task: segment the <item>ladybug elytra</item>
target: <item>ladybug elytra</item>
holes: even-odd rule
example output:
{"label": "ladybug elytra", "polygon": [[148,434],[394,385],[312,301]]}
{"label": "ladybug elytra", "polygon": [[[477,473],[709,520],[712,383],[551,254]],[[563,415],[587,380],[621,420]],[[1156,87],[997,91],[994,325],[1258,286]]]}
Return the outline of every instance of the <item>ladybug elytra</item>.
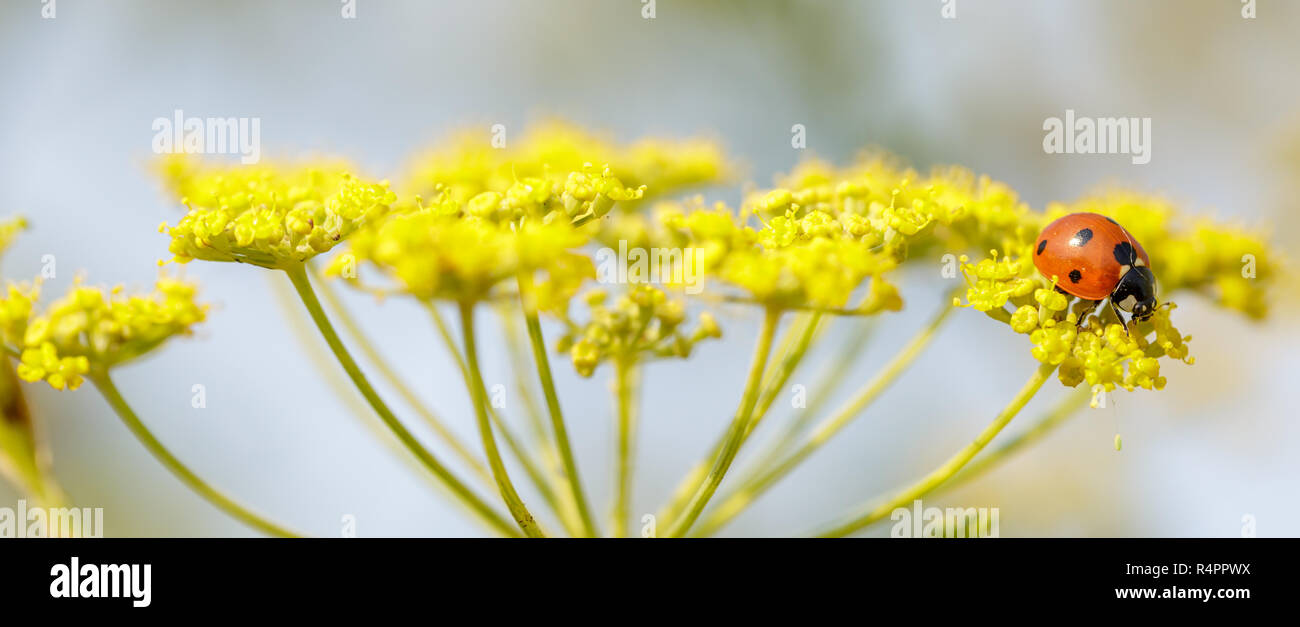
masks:
{"label": "ladybug elytra", "polygon": [[1047,226],[1039,236],[1033,252],[1034,265],[1048,280],[1054,280],[1059,291],[1093,303],[1079,318],[1081,323],[1102,300],[1109,299],[1110,306],[1125,328],[1130,327],[1118,310],[1130,312],[1132,320],[1143,321],[1149,319],[1157,308],[1156,281],[1146,252],[1131,234],[1111,218],[1096,213],[1073,213],[1058,219]]}

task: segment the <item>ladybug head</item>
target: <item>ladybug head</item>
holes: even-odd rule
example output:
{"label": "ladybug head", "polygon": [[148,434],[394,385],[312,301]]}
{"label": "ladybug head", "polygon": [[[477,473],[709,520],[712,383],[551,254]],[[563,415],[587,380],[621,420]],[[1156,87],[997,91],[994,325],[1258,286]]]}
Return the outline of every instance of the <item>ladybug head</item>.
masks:
{"label": "ladybug head", "polygon": [[1111,296],[1113,302],[1122,309],[1133,314],[1133,318],[1140,321],[1145,321],[1152,316],[1158,305],[1156,297],[1156,280],[1151,270],[1145,266],[1133,266],[1122,276]]}

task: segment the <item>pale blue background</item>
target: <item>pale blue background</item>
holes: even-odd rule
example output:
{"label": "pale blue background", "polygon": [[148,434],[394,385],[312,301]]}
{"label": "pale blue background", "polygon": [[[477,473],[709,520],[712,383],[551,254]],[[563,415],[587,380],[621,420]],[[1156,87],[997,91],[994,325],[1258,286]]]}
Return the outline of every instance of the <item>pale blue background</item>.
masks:
{"label": "pale blue background", "polygon": [[[788,144],[791,124],[806,124],[810,151],[842,161],[869,143],[885,146],[918,164],[959,163],[1007,181],[1037,207],[1112,182],[1168,193],[1193,211],[1275,225],[1278,245],[1293,246],[1300,95],[1294,76],[1300,61],[1300,4],[1260,0],[1257,20],[1242,20],[1236,1],[1068,2],[957,0],[958,20],[943,20],[936,1],[704,2],[658,0],[656,20],[642,20],[638,0],[518,2],[358,0],[358,20],[341,20],[338,2],[58,1],[58,18],[41,20],[39,0],[6,0],[0,17],[0,213],[22,212],[34,225],[4,259],[6,277],[31,278],[45,253],[57,255],[58,275],[46,292],[57,294],[84,268],[90,281],[146,286],[167,244],[155,227],[180,215],[149,174],[151,121],[180,107],[190,116],[260,116],[264,155],[318,151],[348,155],[374,174],[395,175],[406,158],[455,125],[504,123],[514,130],[538,116],[557,114],[629,139],[647,133],[717,133],[760,185],[800,157]],[[1237,536],[1243,513],[1256,516],[1260,536],[1300,533],[1294,384],[1298,343],[1291,298],[1268,324],[1253,326],[1186,296],[1180,300],[1179,326],[1193,335],[1197,366],[1166,365],[1167,390],[1119,395],[1111,410],[1083,414],[1049,440],[991,476],[933,503],[1001,507],[1002,535]],[[271,274],[246,267],[196,263],[186,268],[218,306],[200,333],[118,373],[119,383],[157,434],[206,478],[274,517],[315,535],[337,536],[341,515],[354,514],[360,535],[465,535],[479,531],[364,430],[311,364],[274,299]],[[1035,365],[1025,341],[976,314],[961,311],[910,373],[853,426],[728,530],[736,534],[797,534],[931,468],[969,440],[1012,395]],[[49,428],[60,480],[81,505],[105,507],[109,535],[245,535],[249,532],[189,492],[144,452],[90,388],[71,394],[29,385],[30,402]],[[652,512],[723,427],[738,397],[755,327],[750,313],[724,318],[728,341],[703,348],[691,363],[654,366],[648,371],[635,512]],[[417,307],[352,298],[394,362],[472,443],[475,439],[461,384]],[[1084,115],[1153,117],[1152,164],[1134,167],[1125,156],[1048,156],[1041,151],[1042,121],[1070,107]],[[561,389],[590,493],[607,509],[612,440],[605,370],[586,381],[558,361]],[[907,314],[889,316],[852,380],[863,381],[921,325],[943,287],[929,270],[906,276]],[[489,337],[484,348],[488,382],[506,377],[501,343]],[[1021,418],[1030,418],[1065,392],[1051,383]],[[206,384],[208,408],[190,409],[190,388]],[[8,486],[0,486],[0,505],[18,498]],[[1117,428],[1126,442],[1122,454],[1111,447]]]}

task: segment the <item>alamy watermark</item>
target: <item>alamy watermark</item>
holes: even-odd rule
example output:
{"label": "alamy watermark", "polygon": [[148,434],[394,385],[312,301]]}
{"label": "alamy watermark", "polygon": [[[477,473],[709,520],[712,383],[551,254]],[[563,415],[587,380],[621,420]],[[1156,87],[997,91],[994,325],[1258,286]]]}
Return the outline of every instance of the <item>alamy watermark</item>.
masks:
{"label": "alamy watermark", "polygon": [[595,254],[597,282],[602,283],[679,285],[687,294],[700,294],[703,289],[700,270],[700,250],[695,248],[675,248],[653,247],[646,249],[638,247],[629,248],[627,240],[620,240],[617,251],[607,247],[599,249]]}
{"label": "alamy watermark", "polygon": [[1077,117],[1073,109],[1067,109],[1064,118],[1050,117],[1043,122],[1043,129],[1046,133],[1043,140],[1043,150],[1049,154],[1131,154],[1131,163],[1143,166],[1151,161],[1151,117],[1111,117],[1103,118]]}
{"label": "alamy watermark", "polygon": [[70,537],[103,538],[103,508],[47,508],[39,506],[28,507],[26,500],[19,500],[16,508],[0,507],[0,538],[45,538]]}
{"label": "alamy watermark", "polygon": [[260,118],[254,117],[201,118],[195,117],[185,117],[182,110],[176,109],[171,118],[163,117],[155,118],[152,124],[153,135],[152,148],[154,153],[221,154],[239,155],[241,163],[246,165],[258,163],[260,159]]}
{"label": "alamy watermark", "polygon": [[1000,511],[998,507],[986,508],[944,508],[932,507],[924,508],[921,499],[913,501],[912,508],[902,507],[894,509],[890,518],[895,522],[890,532],[890,538],[977,538],[1000,537],[999,526]]}
{"label": "alamy watermark", "polygon": [[50,569],[51,583],[49,589],[51,598],[122,598],[131,600],[133,607],[148,607],[151,603],[151,564],[111,564],[81,563],[80,557],[72,556],[68,564],[56,564]]}

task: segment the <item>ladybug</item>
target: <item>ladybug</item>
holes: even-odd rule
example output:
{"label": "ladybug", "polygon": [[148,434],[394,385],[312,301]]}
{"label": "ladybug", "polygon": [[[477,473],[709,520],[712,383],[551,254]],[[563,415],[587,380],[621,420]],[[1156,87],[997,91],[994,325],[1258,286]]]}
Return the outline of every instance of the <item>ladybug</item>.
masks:
{"label": "ladybug", "polygon": [[[1081,323],[1102,300],[1109,299],[1110,306],[1127,331],[1132,320],[1144,321],[1150,318],[1157,308],[1156,281],[1146,252],[1131,234],[1111,218],[1095,213],[1073,213],[1060,218],[1048,225],[1039,236],[1033,252],[1034,265],[1043,276],[1056,282],[1056,290],[1092,303],[1079,319]],[[1131,313],[1131,322],[1125,322],[1120,309]]]}

